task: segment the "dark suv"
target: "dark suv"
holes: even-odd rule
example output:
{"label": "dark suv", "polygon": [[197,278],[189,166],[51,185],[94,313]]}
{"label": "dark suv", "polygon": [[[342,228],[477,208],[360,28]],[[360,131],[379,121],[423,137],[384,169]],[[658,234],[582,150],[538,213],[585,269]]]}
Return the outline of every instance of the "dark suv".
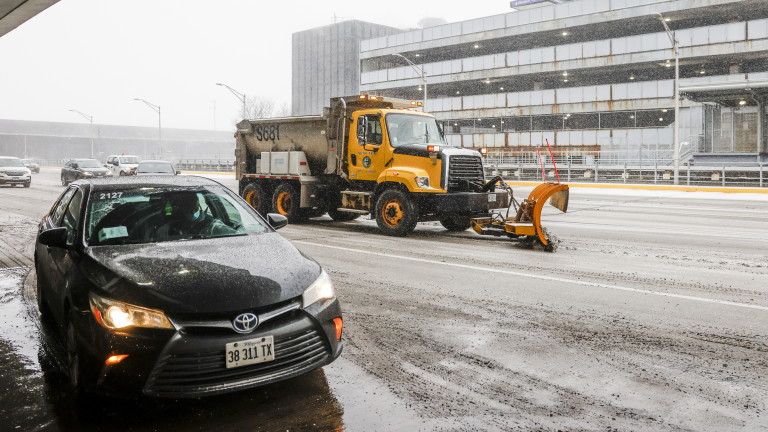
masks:
{"label": "dark suv", "polygon": [[112,172],[94,159],[72,159],[65,163],[61,170],[61,185],[66,186],[70,183],[79,179],[84,179],[104,177],[112,177]]}

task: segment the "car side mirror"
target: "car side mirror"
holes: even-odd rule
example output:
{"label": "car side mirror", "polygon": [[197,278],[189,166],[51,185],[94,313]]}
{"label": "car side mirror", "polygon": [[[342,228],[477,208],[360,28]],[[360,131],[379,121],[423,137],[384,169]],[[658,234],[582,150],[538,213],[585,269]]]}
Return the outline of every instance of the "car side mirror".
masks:
{"label": "car side mirror", "polygon": [[104,169],[105,168],[109,168],[107,164],[103,164]]}
{"label": "car side mirror", "polygon": [[276,230],[282,228],[288,224],[288,218],[283,215],[275,213],[267,213],[267,220],[271,227]]}
{"label": "car side mirror", "polygon": [[67,227],[58,227],[43,231],[39,236],[39,240],[41,244],[51,247],[64,248],[68,247],[66,242],[67,238]]}

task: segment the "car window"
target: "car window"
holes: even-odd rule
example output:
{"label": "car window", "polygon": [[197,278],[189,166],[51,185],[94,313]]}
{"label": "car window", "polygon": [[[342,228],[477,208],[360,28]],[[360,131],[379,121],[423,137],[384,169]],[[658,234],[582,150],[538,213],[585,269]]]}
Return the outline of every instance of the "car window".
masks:
{"label": "car window", "polygon": [[84,159],[86,160],[82,160],[78,161],[78,166],[82,168],[99,168],[103,167],[98,163],[98,161],[91,159]]}
{"label": "car window", "polygon": [[17,159],[0,159],[0,166],[9,167],[24,167],[24,165],[21,160]]}
{"label": "car window", "polygon": [[67,227],[67,244],[72,245],[76,237],[78,224],[80,217],[83,194],[81,190],[77,190],[64,211],[62,217],[62,222],[59,226]]}
{"label": "car window", "polygon": [[119,157],[119,159],[120,163],[125,164],[138,164],[139,162],[138,157],[132,156],[130,157]]}
{"label": "car window", "polygon": [[264,222],[235,196],[222,187],[184,188],[165,188],[152,188],[128,189],[92,192],[89,202],[86,235],[86,241],[91,246],[148,243],[262,233],[270,230]]}
{"label": "car window", "polygon": [[169,163],[155,162],[141,162],[138,166],[137,172],[142,173],[167,173],[174,174],[175,172],[173,168]]}
{"label": "car window", "polygon": [[58,202],[54,206],[50,214],[52,222],[55,226],[61,226],[60,223],[63,212],[76,190],[77,188],[71,187],[61,195]]}

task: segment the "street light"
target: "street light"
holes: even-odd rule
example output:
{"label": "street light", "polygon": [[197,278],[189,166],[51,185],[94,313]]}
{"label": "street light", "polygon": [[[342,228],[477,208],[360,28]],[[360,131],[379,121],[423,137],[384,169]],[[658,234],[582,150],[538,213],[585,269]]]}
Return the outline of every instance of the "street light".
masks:
{"label": "street light", "polygon": [[[152,109],[157,112],[158,116],[158,137],[159,137],[158,141],[160,157],[162,160],[163,154],[162,145],[161,112],[161,107],[153,104],[143,99],[139,98],[134,98],[134,100],[143,102]],[[146,149],[145,151],[145,158],[146,156]]]}
{"label": "street light", "polygon": [[246,105],[246,95],[235,90],[229,86],[225,84],[221,83],[216,83],[217,86],[223,86],[225,87],[237,97],[242,102],[243,106],[243,110],[242,114],[244,120],[248,118],[247,114]]}
{"label": "street light", "polygon": [[90,125],[91,133],[91,157],[93,160],[94,156],[94,152],[93,123],[93,117],[82,112],[74,109],[70,109],[69,112],[74,112],[84,117],[89,120],[91,127]]}
{"label": "street light", "polygon": [[423,83],[423,101],[422,106],[424,111],[426,110],[427,98],[427,75],[423,66],[419,67],[406,57],[398,53],[394,53],[393,55],[399,57],[403,59],[415,70],[420,73]]}
{"label": "street light", "polygon": [[675,57],[675,79],[674,88],[675,110],[674,133],[673,153],[674,173],[674,183],[675,185],[679,184],[679,164],[680,160],[679,141],[679,107],[680,103],[679,84],[679,42],[676,38],[675,33],[671,31],[666,22],[670,19],[665,19],[661,13],[657,13],[658,17],[666,32],[671,42]]}

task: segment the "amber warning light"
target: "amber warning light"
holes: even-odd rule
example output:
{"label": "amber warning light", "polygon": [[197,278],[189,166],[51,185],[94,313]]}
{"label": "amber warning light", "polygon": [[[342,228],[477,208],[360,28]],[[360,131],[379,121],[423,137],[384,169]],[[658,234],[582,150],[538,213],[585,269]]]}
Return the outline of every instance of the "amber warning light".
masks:
{"label": "amber warning light", "polygon": [[427,151],[430,152],[439,152],[440,148],[440,146],[438,145],[428,145],[427,147]]}

